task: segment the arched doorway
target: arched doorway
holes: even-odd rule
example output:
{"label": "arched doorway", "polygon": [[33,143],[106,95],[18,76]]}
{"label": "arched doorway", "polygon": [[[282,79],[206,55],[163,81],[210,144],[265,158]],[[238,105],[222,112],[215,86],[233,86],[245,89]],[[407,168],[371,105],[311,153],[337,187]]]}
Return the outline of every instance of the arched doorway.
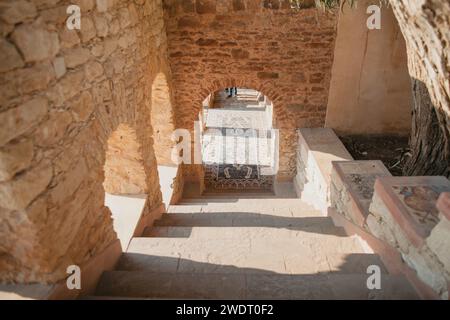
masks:
{"label": "arched doorway", "polygon": [[201,117],[202,162],[204,174],[204,182],[205,190],[213,192],[220,191],[272,191],[277,171],[278,159],[278,133],[273,127],[273,104],[265,95],[256,90],[245,88],[225,88],[210,94],[203,103],[203,113]]}
{"label": "arched doorway", "polygon": [[133,236],[138,225],[148,200],[149,186],[148,176],[145,170],[143,152],[141,145],[137,138],[136,130],[128,124],[120,124],[110,135],[107,141],[106,154],[104,169],[105,178],[103,184],[105,192],[105,205],[110,209],[112,216],[114,229],[119,239],[124,250],[127,248],[129,242]]}
{"label": "arched doorway", "polygon": [[175,129],[175,125],[172,100],[170,88],[166,76],[164,72],[159,72],[155,78],[152,85],[151,124],[153,131],[153,143],[157,164],[159,180],[163,201],[167,209],[170,204],[177,202],[182,193],[181,172],[178,165],[174,164],[171,158],[171,154],[174,143],[171,138]]}

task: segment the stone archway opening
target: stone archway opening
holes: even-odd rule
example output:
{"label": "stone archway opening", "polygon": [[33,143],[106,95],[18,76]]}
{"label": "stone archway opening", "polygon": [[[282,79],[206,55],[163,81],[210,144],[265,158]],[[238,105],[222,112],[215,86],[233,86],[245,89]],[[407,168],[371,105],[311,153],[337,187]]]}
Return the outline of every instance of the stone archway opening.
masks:
{"label": "stone archway opening", "polygon": [[105,192],[105,206],[109,207],[112,214],[114,230],[115,230],[123,248],[127,248],[129,242],[133,235],[138,224],[145,206],[149,191],[148,186],[147,177],[144,166],[144,161],[141,146],[137,138],[136,131],[129,124],[120,124],[112,133],[108,138],[104,171],[105,178],[103,184]]}
{"label": "stone archway opening", "polygon": [[153,132],[153,143],[158,171],[159,180],[163,202],[167,209],[170,204],[175,203],[182,192],[182,187],[179,182],[181,173],[178,165],[173,162],[171,158],[171,154],[174,143],[172,140],[172,135],[175,129],[173,106],[170,88],[165,74],[162,71],[155,76],[152,86],[151,124]]}
{"label": "stone archway opening", "polygon": [[273,191],[278,163],[278,132],[273,126],[273,104],[267,96],[256,90],[243,87],[234,87],[232,88],[225,88],[211,93],[203,102],[203,110],[200,118],[201,122],[201,147],[204,187],[206,192],[250,192]]}

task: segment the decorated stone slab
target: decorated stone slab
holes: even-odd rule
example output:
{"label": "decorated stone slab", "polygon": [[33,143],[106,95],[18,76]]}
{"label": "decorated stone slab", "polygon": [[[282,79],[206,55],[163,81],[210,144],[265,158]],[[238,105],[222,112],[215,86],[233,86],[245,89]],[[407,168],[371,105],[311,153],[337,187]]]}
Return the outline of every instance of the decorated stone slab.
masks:
{"label": "decorated stone slab", "polygon": [[439,222],[439,211],[437,208],[437,201],[441,193],[446,192],[450,192],[450,181],[444,177],[385,177],[377,180],[375,186],[375,191],[379,195],[386,205],[393,217],[410,241],[417,247],[421,246],[423,242],[430,234],[432,230]]}
{"label": "decorated stone slab", "polygon": [[[390,177],[391,174],[381,161],[376,160],[374,161],[333,161],[333,175],[332,182],[338,189],[340,185],[341,188],[346,190],[339,190],[341,195],[343,191],[347,193],[350,199],[350,203],[344,204],[345,208],[341,208],[350,216],[351,220],[361,226],[363,225],[369,213],[369,207],[373,197],[375,182],[378,177]],[[337,179],[341,180],[339,182],[335,181]],[[334,202],[339,201],[337,198]]]}

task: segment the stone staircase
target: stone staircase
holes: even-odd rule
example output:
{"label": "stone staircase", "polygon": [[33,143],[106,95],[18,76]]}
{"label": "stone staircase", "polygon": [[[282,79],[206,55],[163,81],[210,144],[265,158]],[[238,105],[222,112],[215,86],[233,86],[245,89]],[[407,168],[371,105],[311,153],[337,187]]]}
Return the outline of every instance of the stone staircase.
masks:
{"label": "stone staircase", "polygon": [[[250,195],[237,197],[208,196],[196,199],[185,199],[177,205],[171,206],[166,214],[151,227],[145,229],[143,236],[132,239],[127,251],[122,256],[115,271],[104,272],[92,299],[251,299],[417,299],[417,294],[403,276],[389,275],[378,256],[367,251],[357,237],[346,236],[343,229],[335,227],[330,217],[325,217],[308,205],[296,199],[285,199],[266,195],[259,196]],[[381,290],[368,290],[366,283],[369,276],[366,272],[369,265],[378,265],[381,270]]]}

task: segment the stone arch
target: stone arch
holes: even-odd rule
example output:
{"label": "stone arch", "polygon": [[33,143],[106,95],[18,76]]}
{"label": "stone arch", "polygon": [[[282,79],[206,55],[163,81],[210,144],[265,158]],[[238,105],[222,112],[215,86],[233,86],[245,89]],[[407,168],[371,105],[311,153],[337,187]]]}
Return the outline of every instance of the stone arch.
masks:
{"label": "stone arch", "polygon": [[276,122],[277,116],[280,117],[280,110],[281,108],[279,95],[272,89],[273,85],[268,83],[262,83],[257,81],[253,81],[246,79],[225,78],[209,83],[207,83],[203,89],[196,95],[195,104],[201,106],[203,101],[207,98],[208,95],[224,89],[230,87],[236,87],[247,88],[255,90],[259,92],[268,98],[273,103],[274,115],[273,113],[274,125],[275,129],[279,123]]}
{"label": "stone arch", "polygon": [[175,121],[173,105],[172,89],[169,82],[170,76],[167,66],[162,64],[151,85],[151,109],[150,113],[151,133],[156,164],[158,172],[159,184],[163,203],[166,207],[171,204],[176,203],[181,196],[183,191],[182,172],[176,164],[172,160],[172,149],[175,143],[172,139],[172,135],[175,129]]}
{"label": "stone arch", "polygon": [[158,165],[172,165],[171,156],[171,150],[174,144],[174,142],[170,139],[172,134],[175,129],[173,109],[172,99],[170,87],[167,80],[166,74],[163,72],[159,72],[153,80],[151,92],[152,92],[151,105],[151,123],[153,131],[154,150]]}
{"label": "stone arch", "polygon": [[[182,119],[179,125],[192,130],[193,126],[186,123],[186,119],[194,119],[198,120],[198,116],[203,108],[203,102],[210,94],[233,86],[252,89],[257,91],[269,98],[273,105],[273,113],[272,117],[273,123],[273,128],[279,130],[279,158],[278,160],[279,170],[276,178],[281,181],[290,181],[295,173],[295,161],[297,141],[295,117],[290,116],[282,96],[277,92],[277,88],[272,81],[263,81],[251,78],[226,77],[222,77],[210,82],[201,82],[202,86],[200,90],[192,92],[192,105],[196,107],[194,117],[193,114],[188,115],[184,114],[183,110],[177,110],[178,119]],[[186,165],[182,167],[185,179],[192,181],[202,181],[204,172],[201,165]]]}
{"label": "stone arch", "polygon": [[135,129],[126,124],[120,124],[110,136],[107,143],[106,157],[104,169],[105,173],[104,188],[107,193],[118,195],[119,194],[146,194],[149,190],[147,182],[142,153],[142,149],[137,139]]}

